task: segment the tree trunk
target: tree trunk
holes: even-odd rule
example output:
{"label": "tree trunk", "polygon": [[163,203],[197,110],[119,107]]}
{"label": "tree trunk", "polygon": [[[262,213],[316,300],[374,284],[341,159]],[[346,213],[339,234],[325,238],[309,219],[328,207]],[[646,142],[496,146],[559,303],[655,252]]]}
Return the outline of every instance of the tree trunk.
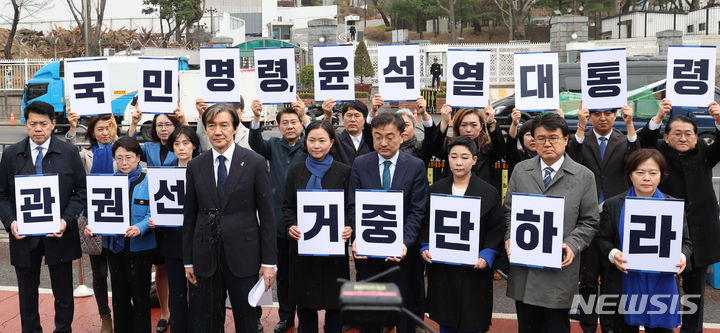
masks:
{"label": "tree trunk", "polygon": [[[519,40],[523,40],[527,39],[526,36],[526,31],[524,21],[525,16],[523,15],[517,15],[513,17],[513,27],[512,38],[510,39]],[[521,14],[523,13],[519,13],[517,14]]]}
{"label": "tree trunk", "polygon": [[416,30],[419,35],[419,39],[423,39],[423,32],[421,18],[421,12],[418,8],[418,10],[416,10]]}
{"label": "tree trunk", "polygon": [[454,8],[455,0],[449,0],[448,3],[448,12],[450,27],[451,42],[453,43],[457,43],[456,26]]}
{"label": "tree trunk", "polygon": [[17,2],[17,0],[11,0],[12,5],[14,13],[13,14],[13,18],[10,32],[8,36],[4,53],[6,59],[12,59],[12,54],[11,54],[13,43],[14,38],[17,30],[17,26],[19,22],[20,14],[20,6]]}
{"label": "tree trunk", "polygon": [[376,9],[381,16],[384,22],[385,26],[390,27],[391,25],[389,20],[384,12],[380,7],[378,3],[378,0],[372,0],[373,3]]}

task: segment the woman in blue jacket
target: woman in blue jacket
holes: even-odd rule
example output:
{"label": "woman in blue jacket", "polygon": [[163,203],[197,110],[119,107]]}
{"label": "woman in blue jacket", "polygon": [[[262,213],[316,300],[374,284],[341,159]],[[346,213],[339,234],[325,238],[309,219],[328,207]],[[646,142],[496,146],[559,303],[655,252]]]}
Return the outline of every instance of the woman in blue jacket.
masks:
{"label": "woman in blue jacket", "polygon": [[[146,176],[139,164],[142,153],[139,143],[135,139],[128,137],[122,137],[113,144],[112,151],[117,167],[116,175],[128,175],[130,202],[130,213],[131,217],[130,226],[124,235],[103,236],[103,247],[108,250],[108,260],[110,268],[114,325],[114,333],[134,332],[151,332],[149,295],[150,287],[152,258],[155,254],[156,242],[154,232],[149,225],[150,212],[149,205],[149,194]],[[84,232],[87,237],[93,237],[91,228],[87,225]]]}

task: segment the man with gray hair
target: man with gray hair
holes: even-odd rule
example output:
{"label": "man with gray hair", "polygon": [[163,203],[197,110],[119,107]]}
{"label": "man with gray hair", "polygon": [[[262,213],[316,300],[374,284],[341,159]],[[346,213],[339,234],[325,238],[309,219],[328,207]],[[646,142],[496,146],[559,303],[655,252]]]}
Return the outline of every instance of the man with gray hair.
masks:
{"label": "man with gray hair", "polygon": [[[233,105],[240,121],[237,132],[234,137],[234,142],[243,148],[250,149],[249,142],[248,144],[249,131],[242,123],[242,114],[245,106],[243,97],[241,95],[239,102],[229,104]],[[207,134],[203,126],[197,126],[196,133],[200,140],[200,144],[204,152],[212,148]],[[202,119],[203,114],[209,106],[202,98],[196,98],[196,110],[197,108],[199,118]]]}

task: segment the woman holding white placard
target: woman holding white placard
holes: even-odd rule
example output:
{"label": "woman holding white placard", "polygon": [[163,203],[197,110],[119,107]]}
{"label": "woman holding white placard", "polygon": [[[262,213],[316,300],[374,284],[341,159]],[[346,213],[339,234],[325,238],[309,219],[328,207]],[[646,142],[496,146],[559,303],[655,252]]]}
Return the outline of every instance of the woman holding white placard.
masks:
{"label": "woman holding white placard", "polygon": [[[146,176],[139,164],[142,153],[139,143],[135,139],[128,137],[121,137],[111,146],[117,167],[117,174],[128,175],[130,202],[130,226],[124,235],[103,236],[103,246],[107,251],[111,278],[114,325],[114,332],[149,332],[151,328],[149,295],[150,289],[151,261],[156,251],[156,241],[154,232],[149,225],[150,212],[149,203],[149,194]],[[93,237],[92,230],[86,225],[85,230],[85,237]]]}
{"label": "woman holding white placard", "polygon": [[[657,189],[659,183],[664,179],[667,165],[664,156],[656,149],[639,149],[630,154],[625,166],[625,174],[633,185],[627,192],[613,197],[605,201],[602,209],[598,243],[602,255],[611,262],[613,266],[607,266],[602,282],[602,293],[606,295],[618,295],[614,299],[619,302],[616,307],[636,310],[622,313],[617,310],[610,318],[601,316],[601,321],[606,318],[608,327],[612,327],[618,332],[638,332],[640,326],[644,326],[647,333],[656,332],[670,332],[680,324],[680,306],[677,277],[686,268],[686,259],[691,255],[692,247],[687,225],[687,221],[683,220],[683,232],[681,262],[676,265],[678,273],[645,272],[628,270],[625,266],[627,262],[621,251],[626,197],[653,198],[671,198]],[[641,301],[642,297],[651,298],[658,295],[663,296],[653,301],[658,303],[645,302],[644,309]],[[624,305],[620,295],[624,295],[627,300]],[[659,303],[665,306],[665,311],[658,307]]]}
{"label": "woman holding white placard", "polygon": [[[343,190],[347,191],[351,168],[334,160],[332,153],[336,148],[335,131],[328,121],[315,121],[307,125],[303,149],[309,154],[304,162],[295,164],[289,169],[285,188],[285,200],[283,206],[283,215],[288,234],[291,238],[289,266],[290,280],[290,298],[293,304],[297,304],[298,308],[299,325],[304,332],[311,333],[319,332],[317,310],[325,309],[325,319],[324,332],[333,333],[340,333],[342,329],[339,307],[340,284],[336,282],[338,278],[349,279],[349,261],[346,247],[346,254],[340,257],[320,256],[298,256],[298,242],[303,234],[297,226],[297,189],[316,190]],[[347,226],[348,218],[342,234],[342,240],[346,242],[352,234],[352,228]]]}
{"label": "woman holding white placard", "polygon": [[464,136],[459,136],[448,144],[448,166],[453,176],[441,179],[430,187],[429,194],[449,194],[457,196],[481,197],[480,234],[478,259],[475,266],[464,266],[433,262],[428,243],[429,235],[429,219],[426,218],[421,234],[422,247],[420,251],[423,259],[427,262],[426,267],[428,282],[426,309],[430,318],[440,325],[440,332],[488,332],[491,323],[493,298],[493,262],[496,256],[503,248],[503,240],[506,229],[504,214],[500,204],[500,197],[494,187],[473,173],[472,169],[478,158],[478,149],[474,140]]}

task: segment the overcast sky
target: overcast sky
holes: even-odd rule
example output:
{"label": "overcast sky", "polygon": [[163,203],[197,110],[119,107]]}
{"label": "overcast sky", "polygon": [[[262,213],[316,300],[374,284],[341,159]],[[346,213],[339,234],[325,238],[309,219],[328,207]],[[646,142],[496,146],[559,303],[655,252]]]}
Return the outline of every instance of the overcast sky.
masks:
{"label": "overcast sky", "polygon": [[[147,16],[141,13],[142,5],[142,0],[107,0],[104,15],[104,19],[115,18],[138,17]],[[50,0],[49,6],[35,14],[33,18],[26,19],[32,21],[43,21],[66,20],[73,20],[72,15],[68,7],[66,0]],[[3,11],[6,12],[11,8],[8,0]],[[81,0],[72,0],[80,7]],[[93,0],[94,4],[98,0]],[[93,12],[96,10],[93,7]]]}

